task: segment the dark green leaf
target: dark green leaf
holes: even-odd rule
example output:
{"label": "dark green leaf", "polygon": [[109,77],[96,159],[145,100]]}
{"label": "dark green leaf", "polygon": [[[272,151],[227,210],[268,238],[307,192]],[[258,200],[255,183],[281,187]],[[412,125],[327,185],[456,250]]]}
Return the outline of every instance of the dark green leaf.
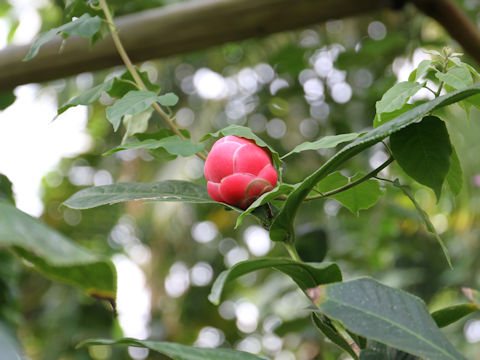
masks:
{"label": "dark green leaf", "polygon": [[172,155],[179,155],[185,157],[191,156],[198,152],[202,151],[204,148],[204,144],[195,144],[189,139],[182,139],[177,135],[173,135],[164,137],[165,131],[153,134],[144,134],[143,140],[135,140],[129,143],[121,145],[105,153],[104,156],[116,152],[129,149],[157,149],[162,148]]}
{"label": "dark green leaf", "polygon": [[250,128],[237,125],[231,125],[214,133],[210,133],[204,136],[199,140],[202,142],[211,138],[216,138],[224,136],[232,135],[253,140],[259,147],[267,148],[270,152],[272,156],[274,163],[277,168],[282,164],[278,153],[269,146],[260,138],[252,132]]}
{"label": "dark green leaf", "polygon": [[312,313],[312,319],[317,329],[326,337],[341,349],[347,352],[353,359],[358,360],[359,358],[345,339],[340,335],[338,333],[335,329],[331,324],[328,318],[320,314]]}
{"label": "dark green leaf", "polygon": [[465,359],[451,344],[439,329],[428,312],[424,303],[418,298],[403,291],[385,286],[372,279],[364,278],[346,282],[320,286],[308,291],[312,299],[322,313],[331,318],[341,322],[348,329],[357,334],[417,356],[432,360],[461,360]]}
{"label": "dark green leaf", "polygon": [[460,161],[455,149],[452,145],[452,151],[450,159],[450,167],[448,172],[446,176],[446,180],[451,190],[454,195],[458,195],[461,191],[463,186],[463,173]]}
{"label": "dark green leaf", "polygon": [[[113,84],[111,88],[107,92],[111,97],[118,98],[122,97],[130,91],[138,90],[138,88],[133,77],[129,71],[127,70],[119,77],[113,79]],[[151,83],[148,76],[148,72],[143,72],[137,71],[138,74],[142,80],[148,91],[158,94],[161,88],[159,85]]]}
{"label": "dark green leaf", "polygon": [[389,347],[384,344],[374,341],[369,341],[367,348],[361,351],[360,356],[360,360],[422,360],[418,357],[393,348]]}
{"label": "dark green leaf", "polygon": [[36,219],[22,212],[11,205],[0,201],[0,246],[6,246],[12,249],[20,256],[33,265],[35,269],[52,279],[68,283],[81,289],[90,295],[114,301],[116,292],[116,273],[113,264],[109,261],[86,250],[61,234],[55,231]]}
{"label": "dark green leaf", "polygon": [[15,204],[14,196],[12,188],[12,184],[10,180],[5,175],[1,174],[0,175],[0,200],[2,199],[7,201],[11,203],[11,204]]}
{"label": "dark green leaf", "polygon": [[93,103],[99,99],[103,92],[107,91],[111,88],[113,83],[113,78],[112,80],[105,82],[85,91],[69,100],[69,101],[61,106],[58,110],[57,115],[59,115],[67,110],[68,108],[79,105],[87,105]]}
{"label": "dark green leaf", "polygon": [[153,183],[123,183],[93,187],[82,190],[76,193],[63,203],[70,208],[79,209],[85,209],[92,208],[103,205],[133,200],[146,200],[176,202],[203,203],[216,203],[208,194],[205,186],[186,181],[176,180],[169,180]]}
{"label": "dark green leaf", "polygon": [[239,227],[243,221],[244,217],[249,214],[256,209],[273,200],[282,195],[290,193],[293,189],[292,185],[285,184],[281,184],[276,187],[271,191],[263,194],[258,198],[244,211],[238,216],[236,223],[235,228]]}
{"label": "dark green leaf", "polygon": [[[360,210],[368,209],[369,208],[376,204],[376,203],[383,194],[380,188],[378,180],[370,179],[346,190],[329,197],[338,201],[347,208],[354,214],[358,216]],[[352,177],[345,177],[339,172],[334,172],[322,180],[318,183],[316,189],[322,193],[325,193],[337,189],[361,178],[365,175],[364,174],[358,173]]]}
{"label": "dark green leaf", "polygon": [[165,355],[174,360],[247,360],[267,360],[264,358],[248,353],[231,349],[215,348],[201,348],[189,346],[168,342],[160,342],[144,340],[138,340],[130,338],[125,338],[121,339],[115,340],[100,339],[88,340],[81,343],[76,347],[82,347],[92,345],[120,345],[146,348],[152,351]]}
{"label": "dark green leaf", "polygon": [[212,287],[211,292],[208,298],[212,303],[218,305],[220,301],[223,289],[226,282],[233,280],[241,276],[260,269],[268,268],[272,268],[282,272],[289,276],[304,291],[307,289],[320,284],[325,284],[342,280],[341,272],[337,264],[331,263],[304,263],[285,258],[260,258],[262,259],[249,260],[238,263],[231,268],[222,272],[215,281]]}
{"label": "dark green leaf", "polygon": [[408,101],[408,99],[422,88],[422,85],[416,82],[410,82],[401,82],[396,84],[385,93],[380,101],[377,101],[376,106],[376,110],[379,121],[381,124],[383,122],[382,118],[382,114],[394,111],[402,108],[404,104]]}
{"label": "dark green leaf", "polygon": [[327,235],[325,231],[321,228],[317,226],[312,226],[307,224],[302,226],[299,228],[297,238],[295,244],[296,249],[302,261],[309,262],[319,262],[323,261],[326,255],[327,251]]}
{"label": "dark green leaf", "polygon": [[480,310],[479,305],[472,303],[461,304],[452,306],[435,311],[431,314],[436,323],[439,328],[444,327],[453,323],[474,312]]}
{"label": "dark green leaf", "polygon": [[12,104],[13,104],[16,98],[15,93],[14,95],[13,91],[6,91],[1,93],[0,94],[0,110],[3,110],[10,106]]}
{"label": "dark green leaf", "polygon": [[308,150],[316,150],[326,148],[331,148],[335,147],[341,143],[353,140],[361,135],[357,133],[346,133],[348,134],[343,134],[332,136],[326,136],[314,142],[305,142],[297,146],[291,151],[285,155],[280,158],[283,159],[293,154]]}
{"label": "dark green leaf", "polygon": [[390,136],[390,146],[393,154],[398,163],[406,173],[416,181],[433,189],[438,199],[441,194],[442,186],[450,167],[450,160],[452,149],[447,129],[444,122],[437,117],[433,116],[427,116],[419,123],[413,124],[395,133]]}
{"label": "dark green leaf", "polygon": [[23,61],[27,61],[36,56],[41,46],[55,38],[57,34],[61,34],[65,36],[76,35],[86,38],[90,38],[97,33],[100,29],[102,21],[100,17],[96,16],[92,17],[88,14],[84,14],[79,18],[75,20],[41,34],[37,37]]}
{"label": "dark green leaf", "polygon": [[453,88],[458,90],[459,89],[465,88],[473,84],[473,80],[469,70],[463,67],[456,67],[458,66],[450,68],[446,73],[438,72],[435,75],[437,78]]}
{"label": "dark green leaf", "polygon": [[462,100],[470,96],[480,93],[480,85],[477,84],[467,89],[455,91],[425,103],[419,105],[413,109],[399,116],[387,123],[375,128],[346,146],[331,158],[321,167],[305,179],[300,183],[295,185],[295,189],[290,193],[283,207],[278,215],[273,222],[270,231],[270,236],[273,241],[286,241],[293,238],[294,234],[293,224],[297,210],[305,198],[310,192],[316,184],[343,163],[357,154],[416,121],[432,111]]}
{"label": "dark green leaf", "polygon": [[424,223],[428,232],[429,232],[435,237],[437,241],[440,245],[443,251],[447,261],[450,267],[452,267],[450,258],[448,250],[443,241],[432,224],[428,215],[421,207],[416,200],[409,187],[404,185],[401,185],[398,180],[395,180],[393,184],[397,187],[401,189],[404,194],[408,197],[415,207],[416,210],[421,219]]}

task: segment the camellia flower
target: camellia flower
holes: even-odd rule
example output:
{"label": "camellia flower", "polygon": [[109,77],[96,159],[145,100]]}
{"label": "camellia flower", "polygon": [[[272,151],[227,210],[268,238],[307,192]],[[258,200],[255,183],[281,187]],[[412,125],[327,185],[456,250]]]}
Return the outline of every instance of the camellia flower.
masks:
{"label": "camellia flower", "polygon": [[277,182],[277,174],[272,164],[270,156],[265,150],[258,146],[251,140],[246,139],[235,136],[227,136],[215,142],[206,160],[204,171],[204,175],[208,182],[207,189],[209,194],[213,200],[236,206],[240,208],[245,209],[257,198],[264,193],[272,190],[275,186]]}

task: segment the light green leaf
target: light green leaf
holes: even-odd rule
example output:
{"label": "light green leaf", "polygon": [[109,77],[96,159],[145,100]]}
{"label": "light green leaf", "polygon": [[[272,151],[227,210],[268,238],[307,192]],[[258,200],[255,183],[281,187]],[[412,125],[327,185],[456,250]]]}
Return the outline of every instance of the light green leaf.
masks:
{"label": "light green leaf", "polygon": [[[360,210],[367,209],[375,205],[383,194],[378,181],[373,179],[369,179],[347,190],[331,196],[330,197],[338,201],[347,208],[354,214],[358,216]],[[350,178],[344,176],[339,172],[334,172],[318,183],[316,188],[319,192],[324,193],[337,189],[366,175],[359,173]]]}
{"label": "light green leaf", "polygon": [[376,110],[379,122],[383,122],[382,118],[382,114],[394,111],[401,108],[408,100],[408,99],[422,88],[422,85],[416,82],[401,82],[396,84],[385,93],[380,101],[377,101],[376,106]]}
{"label": "light green leaf", "polygon": [[294,237],[294,230],[293,225],[297,211],[305,198],[311,191],[316,184],[346,161],[365,149],[370,147],[396,132],[397,132],[435,110],[480,93],[480,85],[476,84],[466,89],[455,91],[417,106],[413,109],[404,113],[392,120],[370,131],[347,145],[330,159],[322,166],[306,178],[300,183],[295,185],[295,189],[289,194],[284,206],[274,220],[270,229],[270,236],[273,241],[291,241]]}
{"label": "light green leaf", "polygon": [[27,61],[36,56],[41,46],[55,38],[57,34],[61,33],[65,36],[72,35],[77,35],[86,38],[90,38],[100,30],[102,21],[99,16],[92,17],[88,14],[84,14],[79,18],[70,22],[41,34],[37,37],[23,61]]}
{"label": "light green leaf", "polygon": [[171,93],[160,96],[157,96],[154,92],[141,90],[129,92],[123,97],[115,102],[115,104],[107,108],[106,115],[107,113],[107,118],[112,124],[115,131],[119,129],[118,128],[124,115],[133,115],[138,114],[148,109],[155,101],[165,106],[174,106],[178,100],[177,96]]}
{"label": "light green leaf", "polygon": [[297,146],[291,151],[285,155],[280,158],[283,159],[293,154],[308,150],[316,150],[326,148],[331,148],[335,147],[341,143],[353,140],[361,135],[357,133],[346,133],[348,134],[343,134],[332,136],[326,136],[314,142],[305,142]]}
{"label": "light green leaf", "polygon": [[128,138],[138,133],[144,133],[148,128],[148,124],[153,112],[153,108],[148,108],[147,110],[138,114],[134,115],[125,115],[123,119],[123,123],[125,127],[126,131],[122,139],[122,146],[126,142]]}
{"label": "light green leaf", "polygon": [[463,67],[456,67],[458,66],[450,68],[446,73],[438,72],[435,75],[438,79],[442,81],[446,84],[458,90],[459,89],[465,88],[473,84],[473,80],[469,70]]}
{"label": "light green leaf", "polygon": [[382,113],[381,117],[381,121],[379,118],[377,113],[374,119],[373,126],[375,128],[383,124],[388,122],[402,114],[408,111],[414,109],[415,105],[406,103],[408,104],[404,104],[401,108],[391,112]]}
{"label": "light green leaf", "polygon": [[34,268],[49,278],[67,283],[76,286],[90,295],[114,302],[116,294],[116,273],[113,264],[109,261],[86,250],[61,234],[55,231],[36,219],[24,213],[7,203],[0,201],[0,246],[7,246],[27,261],[32,264]]}
{"label": "light green leaf", "polygon": [[372,279],[364,278],[346,282],[324,285],[308,290],[310,296],[320,311],[327,316],[342,323],[344,327],[356,334],[417,356],[431,360],[466,360],[452,345],[439,329],[430,315],[424,303],[418,298],[400,290],[388,287]]}
{"label": "light green leaf", "polygon": [[87,340],[77,345],[77,348],[93,345],[120,345],[147,348],[152,351],[165,355],[174,360],[266,360],[265,358],[245,352],[221,348],[203,348],[188,346],[170,342],[161,342],[145,340],[138,340],[130,338],[125,338],[116,340],[98,339]]}
{"label": "light green leaf", "polygon": [[176,180],[168,180],[154,183],[122,183],[93,187],[81,190],[70,197],[64,204],[69,207],[75,209],[88,209],[103,205],[133,200],[146,200],[176,202],[203,203],[216,203],[208,194],[205,186],[186,181]]}
{"label": "light green leaf", "polygon": [[451,190],[454,195],[458,195],[461,191],[463,186],[463,173],[460,161],[456,152],[455,147],[454,149],[452,145],[452,152],[450,158],[450,167],[448,172],[446,176],[446,180]]}
{"label": "light green leaf", "polygon": [[287,275],[303,290],[322,284],[325,284],[342,280],[341,272],[337,264],[331,263],[309,263],[299,262],[286,258],[260,258],[262,259],[249,260],[238,263],[231,268],[222,272],[215,281],[212,287],[211,292],[208,298],[212,303],[218,305],[221,299],[222,292],[226,283],[235,279],[241,276],[261,269],[270,268],[283,272]]}
{"label": "light green leaf", "polygon": [[93,103],[99,99],[103,92],[107,91],[111,88],[113,83],[113,78],[112,80],[105,82],[85,91],[78,95],[74,97],[60,107],[57,112],[57,116],[64,112],[69,108],[79,105],[87,105]]}
{"label": "light green leaf", "polygon": [[231,125],[216,132],[207,134],[200,139],[201,142],[211,138],[216,138],[224,136],[233,135],[244,138],[253,140],[258,146],[268,149],[273,157],[273,162],[278,169],[283,162],[280,159],[279,154],[275,151],[260,138],[252,132],[250,128],[237,125]]}
{"label": "light green leaf", "polygon": [[480,310],[479,305],[472,303],[466,303],[464,304],[460,304],[441,309],[436,311],[431,314],[436,323],[439,328],[444,327],[449,325],[476,311]]}
{"label": "light green leaf", "polygon": [[426,74],[429,69],[431,69],[431,65],[435,62],[432,60],[428,60],[428,59],[420,62],[417,68],[417,69],[414,81],[415,80],[416,81],[420,79],[424,74]]}
{"label": "light green leaf", "polygon": [[452,152],[452,148],[447,129],[444,122],[437,117],[433,116],[427,116],[420,122],[409,126],[395,133],[390,136],[390,144],[391,150],[397,162],[408,175],[420,183],[433,189],[438,199],[440,198],[442,187],[450,167],[450,159]]}

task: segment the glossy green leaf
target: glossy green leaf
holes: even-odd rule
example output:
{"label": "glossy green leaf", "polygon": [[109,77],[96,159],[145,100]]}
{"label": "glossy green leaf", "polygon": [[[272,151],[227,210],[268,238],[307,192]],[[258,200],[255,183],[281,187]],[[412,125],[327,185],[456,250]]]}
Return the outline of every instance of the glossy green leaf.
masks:
{"label": "glossy green leaf", "polygon": [[480,85],[478,84],[469,88],[461,90],[455,91],[422,104],[386,123],[368,132],[343,148],[331,158],[321,167],[306,178],[300,183],[295,185],[295,189],[290,193],[283,207],[278,215],[274,220],[270,229],[270,236],[273,241],[286,241],[294,237],[293,223],[295,219],[296,212],[305,198],[311,191],[316,184],[343,163],[365,149],[381,141],[387,137],[413,123],[432,111],[462,100],[470,96],[475,95],[480,93]]}
{"label": "glossy green leaf", "polygon": [[354,333],[417,356],[432,360],[461,360],[465,359],[452,345],[439,329],[430,315],[424,303],[418,298],[403,291],[386,286],[372,279],[364,278],[345,282],[320,286],[309,290],[308,293],[321,313],[340,322],[348,329]]}
{"label": "glossy green leaf", "polygon": [[458,195],[461,191],[463,186],[463,173],[460,161],[457,154],[455,149],[452,144],[452,152],[450,158],[450,167],[446,177],[447,184],[448,184],[450,189],[454,195]]}
{"label": "glossy green leaf", "polygon": [[[130,71],[127,70],[119,77],[114,78],[112,86],[107,92],[110,96],[116,98],[120,98],[127,94],[129,91],[133,91],[138,90],[132,75],[131,75]],[[161,88],[158,84],[153,84],[149,79],[147,72],[136,71],[142,80],[148,91],[158,94]]]}
{"label": "glossy green leaf", "polygon": [[440,197],[443,184],[448,172],[450,168],[450,159],[452,152],[452,148],[449,137],[448,131],[444,122],[437,117],[433,116],[427,116],[420,122],[409,126],[395,133],[390,136],[390,147],[395,159],[405,172],[416,181],[433,189],[438,199]]}
{"label": "glossy green leaf", "polygon": [[[378,181],[373,179],[369,179],[347,190],[331,196],[329,197],[338,201],[347,208],[354,214],[358,216],[360,210],[367,209],[375,205],[383,194]],[[359,173],[351,177],[347,177],[338,172],[334,172],[322,180],[317,184],[316,189],[321,193],[325,193],[342,187],[363,177],[366,174]]]}
{"label": "glossy green leaf", "polygon": [[221,299],[222,292],[226,283],[246,274],[262,269],[268,268],[272,268],[282,272],[289,276],[303,291],[314,286],[340,281],[342,280],[341,272],[337,264],[331,263],[306,263],[284,258],[260,258],[262,259],[249,260],[238,263],[231,268],[222,272],[215,281],[212,287],[211,292],[208,298],[212,303],[218,305]]}
{"label": "glossy green leaf", "polygon": [[453,323],[474,312],[480,310],[480,308],[477,304],[471,303],[466,303],[464,304],[460,304],[441,309],[436,311],[431,314],[436,323],[439,328],[444,327]]}
{"label": "glossy green leaf", "polygon": [[465,88],[473,84],[473,80],[469,70],[463,67],[454,66],[445,73],[439,72],[438,71],[435,75],[437,78],[455,89],[460,89]]}
{"label": "glossy green leaf", "polygon": [[377,101],[376,106],[376,110],[379,122],[383,122],[382,118],[382,114],[394,111],[402,108],[402,107],[408,100],[408,99],[422,88],[422,84],[415,82],[407,82],[401,82],[396,84],[385,93],[380,101]]}
{"label": "glossy green leaf", "polygon": [[102,19],[97,16],[92,17],[88,14],[85,14],[77,19],[56,28],[51,29],[48,31],[39,35],[32,45],[27,55],[22,61],[27,61],[36,56],[41,46],[55,38],[60,33],[65,36],[76,35],[86,38],[90,38],[96,34],[101,28]]}
{"label": "glossy green leaf", "polygon": [[312,315],[312,319],[317,329],[326,337],[341,349],[347,352],[353,359],[357,360],[359,359],[357,355],[353,350],[349,344],[336,330],[333,326],[328,318],[321,314],[317,314],[313,313]]}
{"label": "glossy green leaf", "polygon": [[406,103],[399,109],[395,110],[391,112],[382,113],[381,120],[379,118],[377,113],[376,115],[373,122],[373,127],[375,128],[379,126],[392,120],[402,114],[414,108],[415,106],[416,105]]}
{"label": "glossy green leaf", "polygon": [[170,342],[166,342],[143,340],[138,340],[130,338],[124,338],[116,340],[98,339],[87,340],[79,344],[77,347],[81,347],[93,345],[120,345],[146,348],[150,350],[164,355],[174,360],[266,360],[265,358],[245,352],[221,348],[203,348],[188,346]]}
{"label": "glossy green leaf", "polygon": [[283,159],[295,153],[299,153],[308,150],[315,150],[327,148],[331,148],[335,147],[340,144],[346,142],[353,140],[361,135],[357,133],[346,133],[348,134],[343,134],[331,136],[326,136],[314,142],[305,142],[297,146],[291,151],[285,155],[280,158]]}
{"label": "glossy green leaf", "polygon": [[0,93],[0,110],[3,110],[10,106],[12,104],[13,104],[16,98],[16,97],[13,91],[6,91]]}
{"label": "glossy green leaf", "polygon": [[167,106],[172,106],[176,104],[179,98],[176,95],[171,93],[159,96],[157,96],[155,92],[141,90],[137,91],[134,90],[129,92],[123,97],[115,102],[115,104],[107,108],[106,114],[108,119],[112,124],[115,131],[119,128],[123,116],[128,115],[133,115],[138,114],[148,109],[154,102],[158,102],[162,105]]}
{"label": "glossy green leaf", "polygon": [[277,168],[282,164],[278,153],[269,146],[260,138],[252,132],[250,128],[237,125],[231,125],[227,127],[217,131],[218,132],[207,134],[200,139],[201,142],[211,138],[216,138],[231,135],[233,135],[253,140],[259,147],[267,148],[270,152],[272,156],[274,163]]}
{"label": "glossy green leaf", "polygon": [[360,354],[360,360],[422,360],[418,357],[393,348],[389,347],[384,344],[374,341],[369,341],[367,348],[362,350]]}
{"label": "glossy green leaf", "polygon": [[98,85],[90,89],[89,89],[74,97],[60,107],[57,112],[57,116],[64,112],[71,107],[79,105],[87,105],[93,103],[99,99],[103,92],[107,91],[111,88],[113,83],[113,79]]}
{"label": "glossy green leaf", "polygon": [[135,140],[126,144],[121,145],[105,153],[104,156],[116,152],[129,149],[149,149],[149,150],[162,148],[172,155],[179,155],[185,157],[191,156],[198,152],[202,151],[204,148],[204,144],[195,144],[189,139],[182,139],[177,135],[164,136],[169,134],[164,131],[152,134],[143,134],[142,140]]}
{"label": "glossy green leaf", "polygon": [[5,175],[1,174],[0,175],[0,200],[5,200],[11,204],[15,204],[14,196],[11,181]]}
{"label": "glossy green leaf", "polygon": [[244,217],[246,216],[256,209],[272,201],[282,195],[288,194],[293,190],[293,186],[288,184],[279,185],[269,192],[263,194],[258,198],[244,211],[238,216],[236,223],[235,228],[239,227],[243,221]]}
{"label": "glossy green leaf", "polygon": [[208,194],[205,186],[186,181],[176,180],[168,180],[152,183],[122,183],[93,187],[81,190],[70,197],[64,204],[70,208],[79,209],[86,209],[108,204],[134,200],[146,200],[176,202],[203,203],[216,203]]}
{"label": "glossy green leaf", "polygon": [[0,201],[0,246],[5,246],[10,248],[32,265],[35,269],[51,279],[61,281],[76,286],[90,295],[114,302],[116,293],[116,274],[114,266],[110,261],[92,253],[76,244],[71,240],[34,218],[24,213],[7,203]]}

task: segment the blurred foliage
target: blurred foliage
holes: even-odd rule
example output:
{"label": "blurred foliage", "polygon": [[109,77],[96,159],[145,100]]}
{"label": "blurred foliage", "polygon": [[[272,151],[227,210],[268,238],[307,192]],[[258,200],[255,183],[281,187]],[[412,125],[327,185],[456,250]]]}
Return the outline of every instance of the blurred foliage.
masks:
{"label": "blurred foliage", "polygon": [[[207,301],[212,281],[192,283],[196,265],[208,263],[215,277],[236,261],[256,257],[255,244],[262,241],[263,232],[250,217],[235,231],[236,213],[224,210],[222,206],[131,202],[81,211],[69,209],[60,204],[84,186],[127,181],[149,182],[170,179],[185,179],[203,182],[202,163],[193,157],[162,164],[144,151],[128,150],[105,157],[101,154],[121,144],[124,129],[115,134],[105,117],[105,108],[113,99],[103,95],[99,101],[89,107],[87,128],[92,140],[90,151],[72,158],[65,158],[43,180],[43,221],[87,248],[120,259],[123,254],[146,273],[149,293],[138,295],[138,307],[142,306],[141,296],[150,296],[146,331],[149,339],[173,341],[188,345],[212,342],[258,353],[277,359],[342,359],[341,351],[321,337],[309,319],[308,303],[290,280],[280,274],[264,270],[241,278],[225,289],[224,301],[218,308]],[[245,125],[282,155],[304,141],[314,141],[323,136],[362,131],[372,126],[376,102],[395,81],[407,62],[421,53],[420,47],[435,48],[455,45],[439,25],[407,6],[402,12],[384,11],[359,17],[333,21],[303,29],[229,44],[166,59],[152,60],[139,65],[163,91],[176,93],[181,100],[175,108],[178,124],[189,128],[193,140],[231,124]],[[437,203],[433,192],[415,183],[410,184],[417,199],[431,216],[451,252],[454,271],[449,269],[435,240],[425,231],[412,206],[399,189],[382,185],[385,194],[375,206],[355,216],[333,199],[312,201],[301,208],[297,222],[302,234],[298,252],[307,259],[337,261],[347,279],[363,275],[371,276],[388,285],[405,289],[421,297],[432,311],[464,301],[459,287],[480,288],[480,227],[479,155],[480,111],[472,109],[469,122],[457,106],[442,111],[463,168],[465,182],[462,192],[456,198],[446,189]],[[34,360],[79,359],[116,359],[145,358],[140,353],[122,348],[99,346],[75,349],[75,345],[86,338],[132,336],[136,334],[136,324],[114,316],[108,306],[65,285],[51,282],[18,263],[10,252],[1,251],[0,256],[0,322],[14,328],[28,356]],[[319,167],[335,152],[332,148],[290,155],[283,168],[285,183],[295,183]],[[84,12],[80,2],[63,12],[64,0],[39,2],[38,11],[42,19],[42,30],[46,30]],[[468,344],[464,330],[469,321],[480,321],[478,313],[445,329],[447,336],[467,358],[479,357],[479,343]],[[377,146],[348,162],[342,173],[347,176],[368,171],[386,159],[384,147]],[[165,0],[109,0],[117,16],[164,5],[174,2]],[[82,92],[80,76],[63,79],[55,84],[59,105]],[[0,19],[5,20],[11,30],[9,41],[13,41],[19,18],[11,2],[0,2]],[[243,324],[235,317],[245,308],[253,308],[258,310],[257,326]],[[124,71],[117,68],[92,73],[92,87]],[[473,20],[480,20],[480,4],[465,0],[458,2]],[[217,84],[218,76],[223,80],[216,96],[201,91],[202,80]],[[147,132],[158,132],[162,127],[160,119],[152,114]],[[406,178],[398,165],[392,165],[385,178]],[[270,256],[285,256],[285,249],[271,244]],[[466,55],[464,61],[474,64]]]}

